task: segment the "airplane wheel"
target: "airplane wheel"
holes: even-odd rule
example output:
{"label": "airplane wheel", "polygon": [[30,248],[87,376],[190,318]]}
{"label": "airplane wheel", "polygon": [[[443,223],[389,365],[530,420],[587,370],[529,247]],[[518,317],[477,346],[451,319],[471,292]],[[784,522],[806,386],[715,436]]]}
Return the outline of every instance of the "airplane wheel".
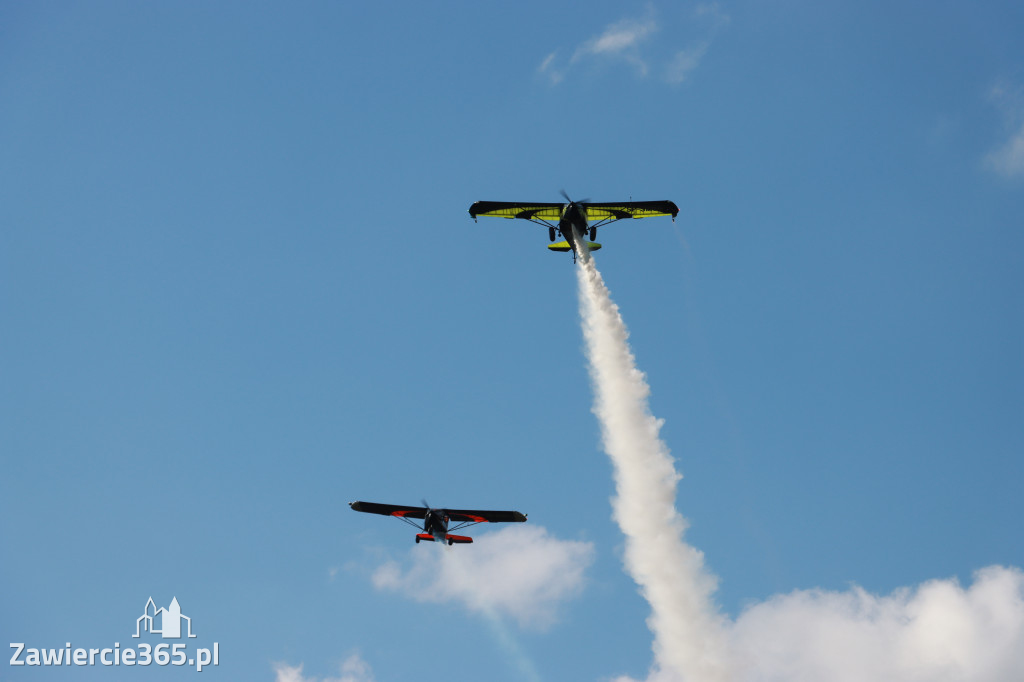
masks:
{"label": "airplane wheel", "polygon": [[415,539],[415,543],[418,544],[420,543],[420,538],[417,536]]}
{"label": "airplane wheel", "polygon": [[555,240],[555,232],[554,228],[549,227],[549,241],[554,242]]}
{"label": "airplane wheel", "polygon": [[595,227],[591,229],[590,233],[590,237],[591,241],[595,241],[596,240],[597,228]]}
{"label": "airplane wheel", "polygon": [[454,542],[453,539],[449,538],[448,543],[449,546],[452,546]]}

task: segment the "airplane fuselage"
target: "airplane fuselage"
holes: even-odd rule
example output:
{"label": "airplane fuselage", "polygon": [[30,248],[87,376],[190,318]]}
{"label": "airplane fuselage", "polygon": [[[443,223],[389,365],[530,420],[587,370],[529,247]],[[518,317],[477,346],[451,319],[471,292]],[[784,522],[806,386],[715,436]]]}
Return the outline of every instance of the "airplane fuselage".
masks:
{"label": "airplane fuselage", "polygon": [[559,230],[574,252],[578,254],[578,240],[587,238],[589,230],[588,224],[584,208],[575,202],[566,204],[559,221]]}
{"label": "airplane fuselage", "polygon": [[449,519],[447,515],[442,510],[430,509],[426,514],[424,518],[424,532],[434,537],[435,541],[442,543],[446,542]]}

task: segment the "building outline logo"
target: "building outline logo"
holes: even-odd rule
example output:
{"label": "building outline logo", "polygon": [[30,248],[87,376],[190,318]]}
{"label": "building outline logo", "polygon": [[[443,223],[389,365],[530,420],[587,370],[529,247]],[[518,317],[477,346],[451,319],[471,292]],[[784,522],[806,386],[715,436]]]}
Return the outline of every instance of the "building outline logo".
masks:
{"label": "building outline logo", "polygon": [[152,642],[143,641],[123,647],[119,641],[113,642],[113,647],[97,648],[73,647],[71,641],[65,641],[64,646],[52,648],[31,646],[26,642],[11,642],[9,647],[13,650],[9,665],[13,667],[21,666],[36,667],[102,666],[109,667],[188,666],[201,673],[208,666],[219,666],[219,642],[213,641],[211,647],[190,648],[190,644],[180,639],[198,638],[193,632],[191,618],[181,613],[180,604],[175,596],[167,608],[157,608],[151,596],[144,605],[142,616],[136,619],[136,631],[132,638],[140,638],[143,631],[154,635],[159,634],[163,639],[180,640],[176,642]]}
{"label": "building outline logo", "polygon": [[[160,634],[163,639],[181,639],[181,621],[185,620],[187,624],[187,638],[196,638],[191,629],[191,618],[181,613],[180,606],[175,596],[167,608],[157,608],[152,598],[150,596],[144,607],[144,614],[137,619],[136,632],[132,637],[140,638],[140,630],[155,634]],[[158,616],[160,620],[160,629],[156,629],[155,620]]]}

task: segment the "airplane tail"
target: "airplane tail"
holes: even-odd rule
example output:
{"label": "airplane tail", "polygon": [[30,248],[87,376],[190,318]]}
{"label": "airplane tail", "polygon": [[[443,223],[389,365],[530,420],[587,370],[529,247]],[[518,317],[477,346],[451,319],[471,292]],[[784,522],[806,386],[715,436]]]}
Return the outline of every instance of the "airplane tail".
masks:
{"label": "airplane tail", "polygon": [[[454,544],[463,544],[472,543],[473,541],[472,537],[465,536],[446,534],[446,538],[449,545]],[[417,544],[420,541],[427,541],[434,542],[435,540],[433,535],[425,533],[420,533],[416,535]]]}
{"label": "airplane tail", "polygon": [[[567,241],[553,243],[548,245],[548,248],[553,251],[563,252],[567,252],[571,250],[571,247]],[[591,251],[601,250],[602,246],[600,243],[593,242],[587,242],[588,248]]]}

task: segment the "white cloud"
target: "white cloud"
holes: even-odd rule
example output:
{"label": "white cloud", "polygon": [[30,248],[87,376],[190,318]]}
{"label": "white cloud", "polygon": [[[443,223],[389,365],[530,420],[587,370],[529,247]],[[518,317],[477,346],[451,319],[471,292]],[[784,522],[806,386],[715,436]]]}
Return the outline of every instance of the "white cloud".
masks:
{"label": "white cloud", "polygon": [[1024,176],[1024,90],[1005,84],[998,84],[990,90],[989,99],[1003,112],[1010,135],[1007,141],[985,157],[985,164],[992,170],[1007,177]]}
{"label": "white cloud", "polygon": [[666,80],[672,84],[678,84],[684,82],[689,76],[691,72],[695,70],[706,53],[710,45],[710,41],[706,41],[694,47],[677,52],[675,56],[669,64],[666,73]]}
{"label": "white cloud", "polygon": [[742,679],[770,682],[889,680],[896,682],[922,682],[929,680],[976,682],[1007,682],[1024,679],[1024,573],[1017,569],[994,566],[976,572],[974,583],[965,590],[954,580],[936,580],[880,598],[857,587],[845,592],[799,591],[776,597],[744,610],[733,626],[733,647],[746,672]]}
{"label": "white cloud", "polygon": [[[695,34],[702,37],[683,49],[670,53],[663,43],[659,44],[651,39],[661,32],[661,22],[656,21],[653,7],[649,6],[644,18],[627,18],[608,25],[600,34],[586,40],[575,49],[567,63],[560,64],[556,51],[548,54],[538,67],[538,72],[547,76],[554,85],[561,82],[571,68],[587,62],[626,63],[635,67],[638,76],[645,77],[653,70],[667,82],[674,85],[684,82],[702,61],[719,29],[730,23],[731,19],[716,2],[696,5],[689,16]],[[675,26],[666,40],[675,40],[680,31]]]}
{"label": "white cloud", "polygon": [[986,163],[990,168],[1003,175],[1010,177],[1024,175],[1024,124],[1019,128],[1004,145],[989,154],[986,158]]}
{"label": "white cloud", "polygon": [[592,561],[594,552],[592,542],[558,540],[550,535],[542,526],[516,525],[479,536],[472,547],[441,547],[417,545],[411,549],[407,569],[392,560],[378,567],[371,578],[377,589],[399,592],[421,602],[456,602],[471,611],[488,615],[500,614],[512,617],[523,627],[545,628],[556,620],[558,606],[582,591],[585,570]]}
{"label": "white cloud", "polygon": [[[1024,679],[1024,573],[1020,569],[994,566],[977,571],[972,586],[963,589],[955,579],[929,581],[913,589],[902,588],[887,596],[875,596],[856,586],[845,592],[804,590],[774,597],[749,607],[729,627],[733,677],[738,682],[861,682],[865,680],[884,680],[888,682],[1016,682]],[[681,682],[670,670],[658,669],[651,673],[647,682]],[[630,677],[618,677],[615,682],[634,682]]]}
{"label": "white cloud", "polygon": [[642,20],[625,19],[608,26],[602,34],[587,41],[577,49],[573,56],[572,61],[591,55],[619,55],[626,54],[633,50],[649,36],[658,29],[652,17]]}
{"label": "white cloud", "polygon": [[[625,62],[633,65],[640,76],[646,76],[649,67],[639,52],[639,46],[659,29],[649,9],[647,19],[624,19],[607,26],[602,33],[583,42],[573,53],[568,63],[570,66],[587,60],[600,59],[608,61]],[[547,75],[554,85],[562,81],[569,66],[558,65],[557,51],[546,56],[538,68],[538,72]]]}
{"label": "white cloud", "polygon": [[320,679],[302,676],[303,665],[291,666],[284,663],[277,663],[273,665],[276,676],[275,682],[376,682],[369,664],[364,661],[359,654],[355,653],[348,657],[342,664],[340,668],[341,677],[329,677]]}
{"label": "white cloud", "polygon": [[554,63],[557,55],[557,51],[549,54],[542,62],[538,68],[538,72],[547,75],[553,84],[559,83],[564,78],[564,73],[560,70],[554,67]]}
{"label": "white cloud", "polygon": [[694,15],[699,18],[711,21],[713,30],[719,28],[731,22],[731,17],[723,11],[717,2],[698,5],[695,9]]}
{"label": "white cloud", "polygon": [[666,81],[674,85],[684,82],[699,65],[709,49],[717,31],[730,23],[731,17],[723,11],[717,3],[697,5],[694,11],[694,18],[705,25],[709,35],[705,39],[685,49],[676,52],[673,58],[669,61],[666,71]]}

